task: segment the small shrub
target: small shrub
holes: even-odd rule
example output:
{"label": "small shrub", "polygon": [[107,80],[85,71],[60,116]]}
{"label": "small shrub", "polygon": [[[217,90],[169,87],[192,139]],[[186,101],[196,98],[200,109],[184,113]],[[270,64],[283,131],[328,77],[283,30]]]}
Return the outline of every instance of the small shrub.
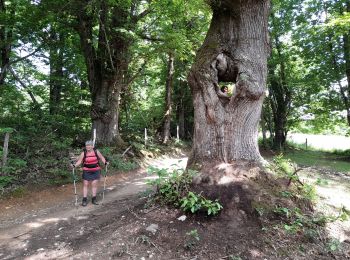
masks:
{"label": "small shrub", "polygon": [[326,247],[329,252],[333,252],[338,251],[341,249],[341,242],[337,239],[333,239],[331,240],[327,243]]}
{"label": "small shrub", "polygon": [[148,181],[147,184],[156,187],[157,191],[157,196],[162,202],[166,203],[170,203],[178,207],[179,206],[185,211],[189,211],[193,213],[203,210],[207,212],[207,215],[216,215],[222,208],[221,204],[217,200],[213,201],[206,198],[200,194],[197,194],[189,190],[191,182],[193,177],[197,172],[190,170],[186,171],[182,169],[176,169],[169,173],[166,169],[159,169],[152,167],[148,168],[148,174],[155,174],[159,177],[157,179]]}
{"label": "small shrub", "polygon": [[216,215],[223,208],[221,204],[216,199],[213,203],[213,201],[205,198],[200,194],[196,194],[192,192],[188,192],[187,196],[184,197],[180,200],[181,204],[181,208],[185,211],[190,211],[193,213],[197,212],[199,210],[203,210],[207,211],[207,215]]}
{"label": "small shrub", "polygon": [[197,229],[194,229],[189,232],[186,233],[187,237],[187,238],[185,242],[184,247],[189,250],[191,250],[197,243],[200,239]]}
{"label": "small shrub", "polygon": [[108,147],[103,147],[105,148],[100,149],[101,153],[107,158],[110,164],[110,167],[116,170],[123,171],[130,171],[138,168],[139,166],[137,163],[131,160],[128,160],[121,158],[122,157],[118,154],[114,154],[112,150]]}
{"label": "small shrub", "polygon": [[304,183],[303,187],[302,185],[301,188],[301,196],[302,196],[307,199],[311,201],[316,201],[318,196],[314,185],[309,185],[311,184]]}
{"label": "small shrub", "polygon": [[0,189],[2,189],[13,183],[14,179],[14,177],[10,176],[0,176]]}

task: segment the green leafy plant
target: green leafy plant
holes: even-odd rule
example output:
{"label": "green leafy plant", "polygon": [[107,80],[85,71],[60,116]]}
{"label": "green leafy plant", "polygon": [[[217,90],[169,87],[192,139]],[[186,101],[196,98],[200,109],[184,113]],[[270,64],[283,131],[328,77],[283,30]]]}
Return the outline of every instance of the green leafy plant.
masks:
{"label": "green leafy plant", "polygon": [[328,251],[332,252],[339,251],[341,247],[341,242],[337,239],[332,239],[327,243],[326,247]]}
{"label": "green leafy plant", "polygon": [[282,197],[287,198],[293,197],[291,196],[293,195],[292,192],[288,191],[283,191],[280,193]]}
{"label": "green leafy plant", "polygon": [[217,200],[213,201],[205,198],[200,194],[197,194],[192,192],[188,192],[187,196],[183,197],[180,202],[181,202],[181,208],[185,211],[189,211],[193,213],[197,212],[197,211],[202,209],[207,211],[207,215],[216,215],[223,208],[221,204]]}
{"label": "green leafy plant", "polygon": [[291,212],[289,208],[276,206],[274,210],[274,212],[278,214],[287,217],[285,218],[289,218],[291,216]]}
{"label": "green leafy plant", "polygon": [[301,196],[302,196],[307,199],[311,201],[315,201],[316,200],[318,196],[314,185],[309,185],[311,184],[304,183],[302,187],[301,185]]}
{"label": "green leafy plant", "polygon": [[155,186],[157,190],[157,193],[163,202],[168,203],[172,203],[178,206],[181,199],[181,194],[182,194],[188,191],[190,183],[191,183],[194,172],[192,171],[185,172],[183,169],[173,169],[170,173],[165,169],[160,169],[153,167],[148,167],[148,174],[156,174],[158,178],[151,180],[147,182],[148,185]]}
{"label": "green leafy plant", "polygon": [[156,198],[160,199],[163,203],[170,203],[176,206],[180,206],[184,211],[190,211],[191,213],[195,213],[201,210],[207,211],[207,215],[217,215],[219,211],[223,208],[221,204],[217,200],[213,201],[209,199],[206,199],[203,195],[195,193],[189,190],[190,186],[193,176],[198,172],[191,170],[175,169],[169,172],[165,169],[159,169],[152,167],[148,168],[148,174],[156,174],[157,178],[153,180],[148,181],[147,184],[156,187]]}
{"label": "green leafy plant", "polygon": [[184,247],[189,250],[190,250],[197,244],[200,239],[197,229],[194,229],[186,233],[187,237],[185,241]]}

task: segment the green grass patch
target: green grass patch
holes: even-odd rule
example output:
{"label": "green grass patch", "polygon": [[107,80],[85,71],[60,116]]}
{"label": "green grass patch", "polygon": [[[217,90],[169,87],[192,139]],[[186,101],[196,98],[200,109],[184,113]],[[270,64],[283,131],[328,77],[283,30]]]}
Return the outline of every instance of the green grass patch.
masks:
{"label": "green grass patch", "polygon": [[305,166],[309,166],[322,167],[341,172],[350,172],[350,161],[345,160],[336,153],[327,152],[312,150],[292,149],[294,150],[288,150],[284,152],[284,157],[289,159],[299,165]]}

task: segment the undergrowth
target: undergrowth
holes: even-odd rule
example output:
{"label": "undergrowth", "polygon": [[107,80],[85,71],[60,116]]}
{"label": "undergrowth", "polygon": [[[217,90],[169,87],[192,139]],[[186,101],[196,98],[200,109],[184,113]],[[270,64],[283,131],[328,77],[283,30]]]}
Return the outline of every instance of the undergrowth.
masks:
{"label": "undergrowth", "polygon": [[[313,203],[318,199],[315,186],[301,181],[298,175],[300,168],[289,159],[286,159],[281,155],[275,157],[269,168],[271,173],[275,175],[277,179],[283,179],[285,184],[280,187],[285,187],[278,190],[275,195],[280,198],[279,203],[275,205],[269,205],[257,204],[253,205],[258,215],[262,218],[267,218],[266,225],[270,224],[269,221],[277,222],[277,225],[274,225],[274,229],[280,229],[289,234],[303,234],[306,240],[311,241],[319,236],[318,228],[323,227],[328,223],[336,221],[345,221],[349,219],[350,211],[343,207],[342,207],[337,215],[326,215],[319,212],[315,212],[312,208]],[[265,226],[263,230],[267,230]]]}
{"label": "undergrowth", "polygon": [[182,210],[192,212],[190,213],[204,212],[208,215],[216,215],[221,211],[222,207],[218,200],[213,201],[204,197],[202,194],[199,194],[190,190],[190,186],[192,182],[193,176],[198,172],[191,170],[175,169],[171,171],[164,169],[160,169],[153,167],[148,167],[148,174],[156,174],[157,178],[153,180],[148,181],[147,184],[153,187],[156,187],[155,199],[165,204],[170,204],[176,207],[180,207]]}

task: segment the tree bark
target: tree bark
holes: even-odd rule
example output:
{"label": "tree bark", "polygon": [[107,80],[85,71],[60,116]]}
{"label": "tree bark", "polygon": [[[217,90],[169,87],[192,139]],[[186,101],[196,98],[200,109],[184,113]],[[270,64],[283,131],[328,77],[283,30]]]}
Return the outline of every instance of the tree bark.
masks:
{"label": "tree bark", "polygon": [[8,146],[10,134],[9,132],[6,132],[5,135],[3,149],[2,167],[5,167],[7,162],[8,148]]}
{"label": "tree bark", "polygon": [[[2,25],[4,26],[0,26],[0,59],[1,57],[0,64],[0,86],[4,84],[10,63],[10,58],[12,39],[12,28],[7,28],[9,27]],[[7,11],[6,8],[5,2],[4,0],[0,0],[0,14],[4,16],[5,16]],[[12,10],[10,15],[14,16],[14,10]]]}
{"label": "tree bark", "polygon": [[[282,150],[285,144],[286,138],[285,132],[287,132],[286,128],[288,109],[290,105],[291,99],[291,93],[283,80],[277,81],[274,75],[271,75],[270,85],[269,89],[270,95],[269,101],[271,106],[274,125],[273,148],[277,150]],[[285,78],[282,76],[285,72],[281,68],[280,74],[280,78]],[[273,74],[273,71],[277,68],[271,68],[269,73]]]}
{"label": "tree bark", "polygon": [[[63,80],[63,53],[57,45],[60,42],[62,42],[62,36],[53,30],[50,35],[50,40],[52,41],[50,47],[50,77],[49,81],[50,89],[50,100],[49,109],[50,115],[55,115],[59,113],[59,108],[61,99],[61,95]],[[63,46],[63,44],[59,44],[59,46]]]}
{"label": "tree bark", "polygon": [[180,139],[184,139],[185,137],[185,110],[183,97],[181,97],[180,102],[178,105],[178,117],[179,131],[179,135]]}
{"label": "tree bark", "polygon": [[[263,161],[258,148],[258,127],[264,95],[267,70],[267,58],[270,51],[268,33],[268,18],[270,1],[254,0],[240,1],[236,0],[210,1],[213,12],[213,16],[210,27],[205,40],[197,54],[195,62],[192,67],[188,76],[188,81],[192,89],[194,109],[194,139],[192,152],[187,166],[211,160],[229,162],[235,160],[246,160],[258,162]],[[236,91],[232,97],[223,97],[220,93],[218,82],[233,82],[236,86]]]}
{"label": "tree bark", "polygon": [[[114,28],[126,28],[132,30],[141,16],[134,16],[132,10],[137,1],[128,4],[118,3],[111,3],[107,1],[101,1],[97,3],[96,9],[96,13],[91,13],[91,3],[79,1],[77,1],[77,30],[80,36],[81,44],[86,63],[92,102],[91,114],[92,122],[92,131],[96,128],[96,141],[101,144],[108,145],[114,144],[118,145],[123,144],[119,131],[119,123],[118,125],[119,114],[120,94],[122,90],[128,83],[128,68],[130,61],[130,48],[132,41],[128,35]],[[99,26],[97,45],[92,42],[95,37],[93,31],[97,19]]]}
{"label": "tree bark", "polygon": [[[349,127],[350,125],[350,108],[349,104],[350,84],[350,30],[348,30],[343,36],[343,45],[345,65],[345,70],[347,82],[347,96],[345,96],[344,94],[343,99],[347,99],[344,102],[346,106],[347,116],[347,122]],[[346,4],[346,11],[349,12],[350,12],[350,1],[347,1]]]}
{"label": "tree bark", "polygon": [[170,128],[171,124],[172,106],[172,93],[173,85],[174,65],[174,54],[170,52],[168,55],[167,73],[166,84],[165,106],[165,110],[163,128],[163,144],[166,144],[170,139]]}

